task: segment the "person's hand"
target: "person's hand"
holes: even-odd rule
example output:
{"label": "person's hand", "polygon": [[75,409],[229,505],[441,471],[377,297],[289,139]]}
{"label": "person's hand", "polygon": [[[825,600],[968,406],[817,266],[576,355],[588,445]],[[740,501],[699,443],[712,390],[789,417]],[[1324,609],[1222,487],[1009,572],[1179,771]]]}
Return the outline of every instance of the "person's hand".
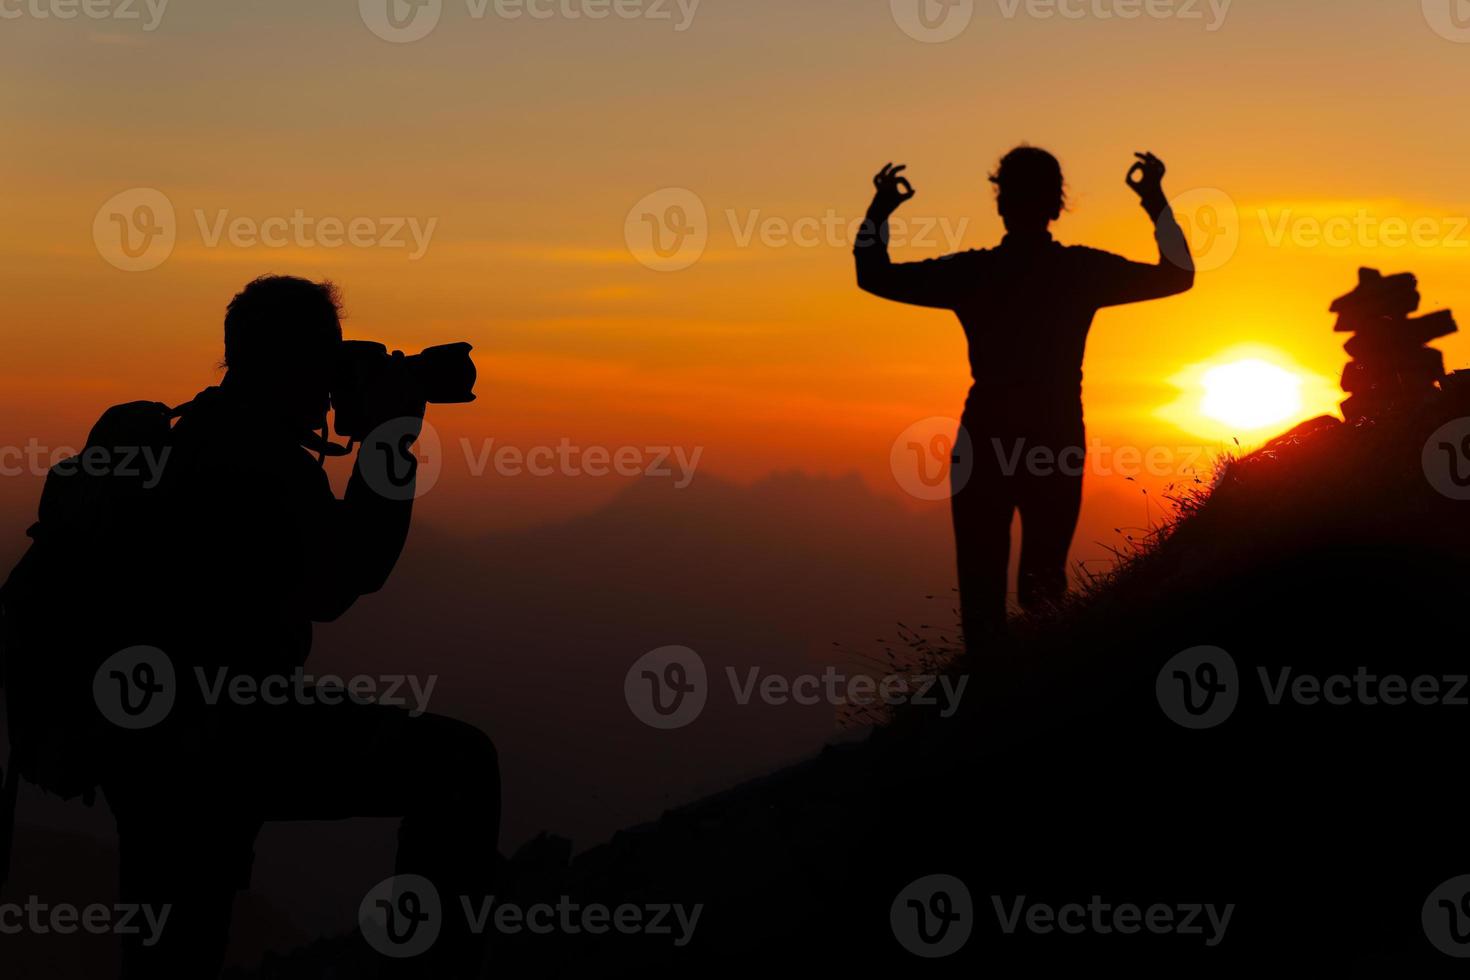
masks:
{"label": "person's hand", "polygon": [[886,219],[900,206],[915,195],[915,191],[906,177],[902,176],[902,172],[907,166],[902,164],[896,166],[889,162],[873,179],[876,192],[869,212],[870,216]]}
{"label": "person's hand", "polygon": [[416,433],[426,413],[426,402],[414,382],[402,351],[393,351],[389,356],[368,366],[363,383],[365,402],[364,411],[369,424],[374,428],[390,421],[403,420],[403,427],[412,427]]}
{"label": "person's hand", "polygon": [[1168,204],[1162,188],[1162,180],[1166,172],[1166,165],[1151,152],[1136,152],[1137,159],[1127,173],[1126,182],[1152,214]]}

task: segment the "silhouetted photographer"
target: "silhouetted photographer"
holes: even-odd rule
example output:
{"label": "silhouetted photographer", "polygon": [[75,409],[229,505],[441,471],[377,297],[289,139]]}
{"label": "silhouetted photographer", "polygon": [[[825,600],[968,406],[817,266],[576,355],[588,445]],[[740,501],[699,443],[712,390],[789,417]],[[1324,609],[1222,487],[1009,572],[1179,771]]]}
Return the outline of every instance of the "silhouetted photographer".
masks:
{"label": "silhouetted photographer", "polygon": [[[1189,250],[1162,189],[1165,165],[1154,155],[1141,152],[1126,178],[1153,221],[1161,256],[1156,264],[1137,263],[1100,250],[1056,243],[1048,229],[1066,207],[1060,163],[1045,150],[1023,145],[1007,153],[991,178],[1007,233],[999,246],[913,263],[894,264],[888,256],[889,217],[915,194],[901,166],[886,165],[874,178],[876,192],[854,252],[859,287],[889,300],[955,311],[966,331],[973,382],[960,425],[969,439],[956,439],[956,448],[974,455],[951,469],[956,476],[952,502],[963,625],[967,642],[973,643],[1004,628],[1011,522],[1018,509],[1023,527],[1019,595],[1022,606],[1034,609],[1056,601],[1067,593],[1066,559],[1080,511],[1085,436],[1081,398],[1082,365],[1087,334],[1099,308],[1170,296],[1190,289],[1195,275]],[[1030,473],[1024,459],[1037,447],[1073,464]]]}
{"label": "silhouetted photographer", "polygon": [[[235,892],[248,884],[255,837],[265,821],[402,816],[396,872],[429,879],[447,903],[487,894],[497,859],[500,795],[496,753],[488,737],[470,725],[355,693],[300,684],[315,622],[335,621],[360,597],[382,589],[405,544],[413,508],[417,461],[412,452],[428,401],[471,401],[474,372],[465,343],[411,357],[343,339],[335,287],[290,277],[264,277],[249,284],[227,307],[224,380],[176,410],[145,402],[115,407],[94,428],[85,453],[142,447],[164,463],[153,486],[118,475],[50,474],[32,546],[4,589],[5,666],[13,752],[11,771],[66,797],[102,789],[118,823],[122,901],[173,908],[159,942],[125,941],[124,977],[213,977],[221,970]],[[435,947],[418,958],[387,964],[394,976],[475,976],[484,955],[478,940],[449,915]],[[361,444],[343,498],[334,496],[321,461],[350,451]],[[331,406],[347,447],[329,442],[325,422]],[[410,670],[416,650],[402,651]]]}

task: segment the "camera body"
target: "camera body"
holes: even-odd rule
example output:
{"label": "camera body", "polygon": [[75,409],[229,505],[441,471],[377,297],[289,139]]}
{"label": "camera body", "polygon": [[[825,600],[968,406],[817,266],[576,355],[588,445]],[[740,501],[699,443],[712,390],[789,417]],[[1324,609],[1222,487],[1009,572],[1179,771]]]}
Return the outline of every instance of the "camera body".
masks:
{"label": "camera body", "polygon": [[367,341],[342,341],[338,352],[331,385],[331,401],[334,412],[334,430],[340,436],[359,442],[364,441],[373,426],[387,420],[373,417],[369,406],[383,397],[439,404],[467,403],[474,401],[475,367],[470,357],[471,344],[462,342],[431,347],[416,355],[406,356],[396,351],[390,354],[384,344]]}

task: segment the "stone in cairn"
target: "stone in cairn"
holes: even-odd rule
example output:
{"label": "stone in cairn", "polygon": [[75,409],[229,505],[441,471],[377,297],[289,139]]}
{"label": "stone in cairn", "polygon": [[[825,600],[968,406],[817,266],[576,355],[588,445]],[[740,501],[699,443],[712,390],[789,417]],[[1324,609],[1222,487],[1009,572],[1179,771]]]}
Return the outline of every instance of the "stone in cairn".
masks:
{"label": "stone in cairn", "polygon": [[1411,318],[1421,302],[1415,277],[1408,273],[1385,276],[1375,269],[1362,268],[1356,289],[1333,302],[1330,311],[1339,315],[1335,331],[1355,334],[1344,346],[1352,360],[1346,365],[1340,386],[1351,396],[1341,406],[1346,421],[1375,417],[1403,406],[1418,403],[1428,396],[1445,377],[1443,353],[1426,345],[1432,340],[1455,333],[1458,328],[1449,310]]}

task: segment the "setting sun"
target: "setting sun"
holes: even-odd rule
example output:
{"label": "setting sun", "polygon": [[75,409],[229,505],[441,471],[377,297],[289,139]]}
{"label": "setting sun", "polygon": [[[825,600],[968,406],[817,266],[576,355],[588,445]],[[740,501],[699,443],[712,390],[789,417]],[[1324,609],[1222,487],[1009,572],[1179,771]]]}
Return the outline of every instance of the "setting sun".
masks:
{"label": "setting sun", "polygon": [[1169,379],[1179,393],[1175,400],[1159,409],[1157,414],[1185,431],[1199,437],[1242,445],[1257,444],[1311,417],[1335,413],[1342,396],[1336,381],[1302,366],[1289,356],[1270,345],[1243,344],[1230,347],[1205,361],[1190,365]]}
{"label": "setting sun", "polygon": [[1303,403],[1301,392],[1303,378],[1287,369],[1260,359],[1247,359],[1211,368],[1202,377],[1204,393],[1199,410],[1204,416],[1242,429],[1251,430],[1286,422],[1300,413]]}

